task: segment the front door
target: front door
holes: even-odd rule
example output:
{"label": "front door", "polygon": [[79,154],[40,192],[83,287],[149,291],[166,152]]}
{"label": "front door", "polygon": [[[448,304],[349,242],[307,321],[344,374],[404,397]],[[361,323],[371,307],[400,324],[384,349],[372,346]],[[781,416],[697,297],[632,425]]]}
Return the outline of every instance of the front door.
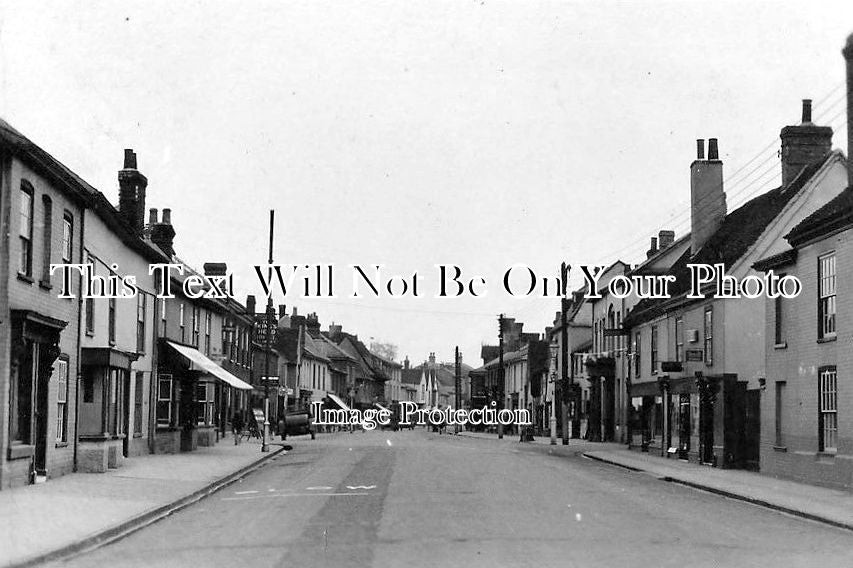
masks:
{"label": "front door", "polygon": [[196,399],[196,382],[190,378],[183,378],[180,383],[181,387],[180,394],[180,409],[181,431],[181,452],[194,451],[196,443],[194,439],[197,418]]}
{"label": "front door", "polygon": [[34,384],[35,404],[34,422],[35,446],[34,466],[37,476],[47,476],[47,442],[49,434],[48,421],[49,408],[48,399],[50,371],[50,367],[46,367],[41,360],[42,353],[41,344],[34,342],[33,347],[32,363],[35,370]]}

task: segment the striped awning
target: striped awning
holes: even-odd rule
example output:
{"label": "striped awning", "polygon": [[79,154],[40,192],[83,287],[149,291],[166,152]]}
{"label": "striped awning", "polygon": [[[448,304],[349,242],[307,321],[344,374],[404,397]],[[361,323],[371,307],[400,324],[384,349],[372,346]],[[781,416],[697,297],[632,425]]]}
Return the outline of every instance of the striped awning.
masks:
{"label": "striped awning", "polygon": [[194,348],[174,343],[170,341],[165,341],[168,345],[200,370],[221,380],[230,386],[242,390],[251,390],[252,386],[227,371]]}
{"label": "striped awning", "polygon": [[337,404],[345,411],[349,411],[350,409],[347,404],[336,395],[332,393],[328,393],[328,397]]}

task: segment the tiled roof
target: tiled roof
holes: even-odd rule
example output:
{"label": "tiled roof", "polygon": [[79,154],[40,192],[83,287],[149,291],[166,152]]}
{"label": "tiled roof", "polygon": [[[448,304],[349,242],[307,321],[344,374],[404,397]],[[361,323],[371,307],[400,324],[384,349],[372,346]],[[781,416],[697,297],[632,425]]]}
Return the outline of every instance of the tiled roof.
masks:
{"label": "tiled roof", "polygon": [[849,186],[838,195],[822,207],[807,217],[791,230],[785,237],[794,247],[806,241],[829,234],[840,229],[853,225],[853,186]]}

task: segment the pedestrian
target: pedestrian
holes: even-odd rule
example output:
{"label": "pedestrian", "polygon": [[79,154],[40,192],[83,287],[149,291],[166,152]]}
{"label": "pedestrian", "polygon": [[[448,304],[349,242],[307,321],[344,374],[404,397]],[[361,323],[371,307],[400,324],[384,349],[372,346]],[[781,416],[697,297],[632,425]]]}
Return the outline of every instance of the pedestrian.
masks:
{"label": "pedestrian", "polygon": [[238,445],[240,441],[244,427],[244,423],[241,411],[237,410],[234,414],[231,421],[232,426],[232,430],[234,437],[234,444]]}

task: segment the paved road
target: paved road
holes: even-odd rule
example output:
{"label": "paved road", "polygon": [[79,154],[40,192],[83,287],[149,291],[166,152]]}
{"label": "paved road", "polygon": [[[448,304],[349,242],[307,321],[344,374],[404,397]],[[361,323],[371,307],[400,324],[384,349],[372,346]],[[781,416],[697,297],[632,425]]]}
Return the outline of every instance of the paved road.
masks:
{"label": "paved road", "polygon": [[853,533],[654,479],[646,475],[576,457],[555,457],[510,443],[432,434],[419,429],[413,432],[342,433],[296,443],[294,450],[210,497],[116,543],[57,566],[224,566],[232,568],[362,566],[406,568],[456,566],[561,566],[853,566]]}

